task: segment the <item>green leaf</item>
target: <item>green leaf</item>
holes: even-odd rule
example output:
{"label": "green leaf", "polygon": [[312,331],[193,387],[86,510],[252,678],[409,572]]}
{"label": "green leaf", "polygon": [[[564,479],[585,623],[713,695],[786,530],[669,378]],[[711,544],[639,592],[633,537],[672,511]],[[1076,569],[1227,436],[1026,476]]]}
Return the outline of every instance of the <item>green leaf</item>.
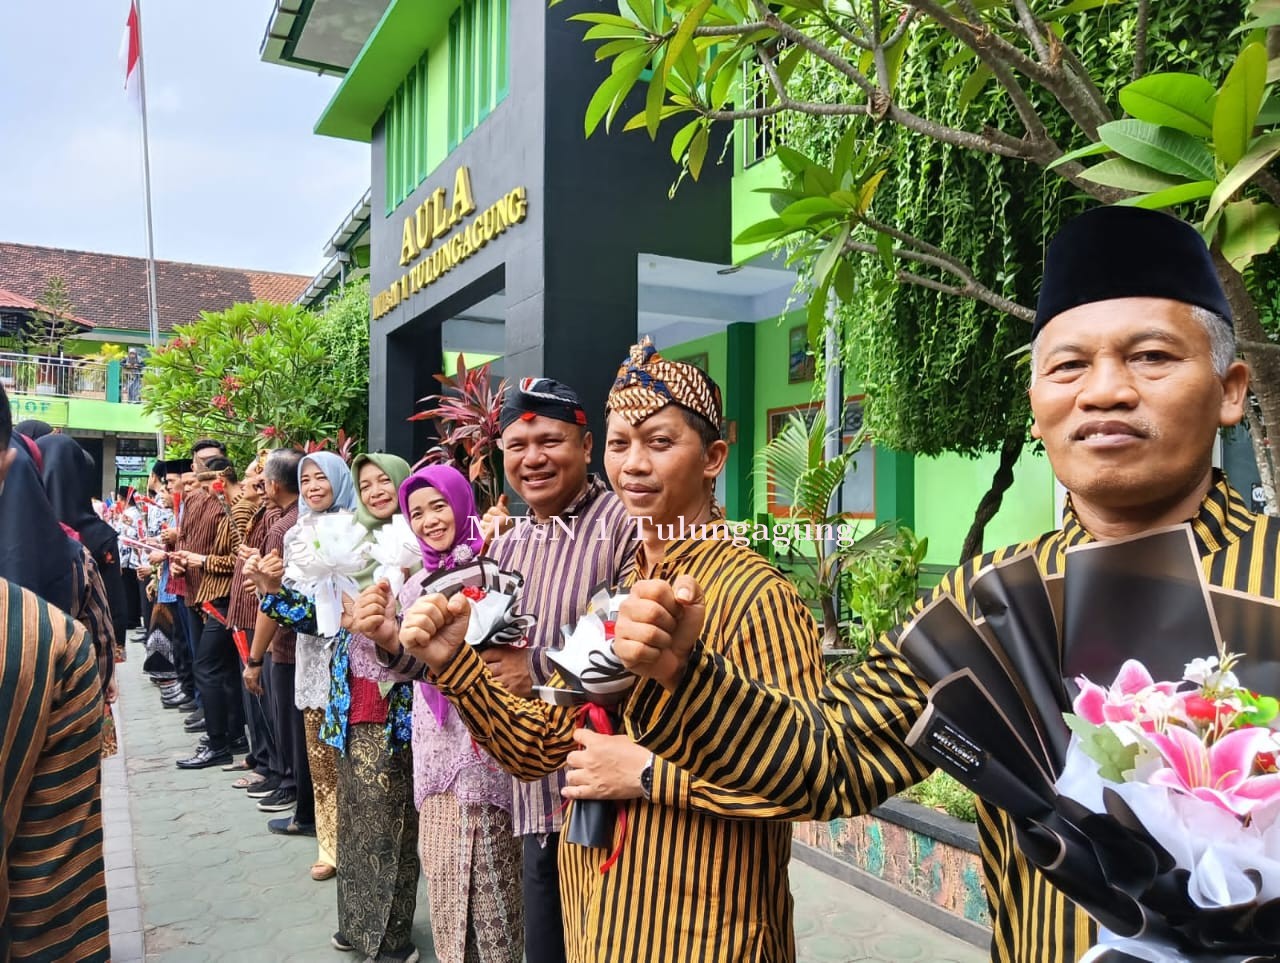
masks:
{"label": "green leaf", "polygon": [[1065,153],[1050,164],[1045,168],[1051,170],[1063,164],[1077,160],[1106,153],[1111,149],[1104,143],[1100,141]]}
{"label": "green leaf", "polygon": [[1267,127],[1280,124],[1280,96],[1273,94],[1264,101],[1257,118],[1257,126]]}
{"label": "green leaf", "polygon": [[806,309],[807,335],[810,344],[815,344],[819,342],[826,323],[826,313],[829,289],[828,285],[823,284],[818,286],[811,297]]}
{"label": "green leaf", "polygon": [[1280,79],[1280,58],[1275,58],[1268,62],[1266,79],[1268,84],[1273,83]]}
{"label": "green leaf", "polygon": [[709,143],[709,132],[706,124],[701,124],[694,135],[689,147],[688,156],[689,171],[696,182],[699,177],[703,166]]}
{"label": "green leaf", "polygon": [[796,228],[779,218],[772,218],[755,223],[744,229],[734,240],[734,244],[743,245],[770,242],[794,232]]}
{"label": "green leaf", "polygon": [[1080,748],[1086,756],[1099,764],[1098,774],[1102,779],[1118,783],[1124,781],[1124,775],[1135,768],[1139,748],[1137,744],[1125,745],[1111,728],[1106,726],[1097,726],[1072,713],[1064,713],[1064,718],[1068,726],[1078,739]]}
{"label": "green leaf", "polygon": [[846,209],[841,205],[827,197],[805,197],[789,205],[780,212],[781,219],[786,223],[796,226],[804,226],[817,217],[828,217],[834,215],[842,216],[846,215]]}
{"label": "green leaf", "polygon": [[860,188],[858,197],[857,210],[860,215],[865,214],[870,207],[879,186],[887,172],[887,168],[883,168],[871,175]]}
{"label": "green leaf", "polygon": [[984,64],[979,64],[973,70],[963,84],[956,100],[957,109],[964,112],[973,100],[991,80],[994,75],[990,67]]}
{"label": "green leaf", "polygon": [[1256,139],[1250,148],[1221,181],[1213,193],[1207,213],[1206,218],[1212,217],[1228,200],[1248,183],[1250,179],[1280,153],[1280,132],[1273,132]]}
{"label": "green leaf", "polygon": [[1042,16],[1043,20],[1051,22],[1059,20],[1071,15],[1109,5],[1119,2],[1119,0],[1074,0],[1060,7],[1051,10]]}
{"label": "green leaf", "polygon": [[847,222],[838,233],[829,242],[815,262],[813,271],[815,280],[823,287],[829,287],[833,280],[831,276],[835,265],[844,252],[844,245],[849,239],[852,228]]}
{"label": "green leaf", "polygon": [[1210,196],[1217,185],[1213,181],[1206,180],[1182,184],[1116,202],[1118,206],[1132,206],[1155,210],[1173,206],[1193,200],[1197,200]]}
{"label": "green leaf", "polygon": [[688,148],[695,133],[701,124],[701,118],[689,122],[673,136],[671,147],[671,155],[678,164]]}
{"label": "green leaf", "polygon": [[588,104],[584,118],[585,137],[590,137],[607,113],[611,112],[615,103],[619,102],[624,94],[624,90],[630,87],[626,73],[611,73],[596,90]]}
{"label": "green leaf", "polygon": [[1242,272],[1247,268],[1254,257],[1272,251],[1280,239],[1280,209],[1273,205],[1246,200],[1229,204],[1223,208],[1220,247],[1222,254],[1235,269]]}
{"label": "green leaf", "polygon": [[775,150],[775,155],[782,164],[791,172],[795,174],[801,174],[808,168],[816,166],[815,162],[805,155],[794,149],[780,144]]}
{"label": "green leaf", "polygon": [[1098,129],[1099,138],[1112,150],[1124,157],[1162,173],[1179,176],[1192,180],[1213,179],[1216,173],[1213,157],[1204,142],[1182,131],[1137,120],[1127,119],[1102,124]]}
{"label": "green leaf", "polygon": [[699,0],[696,6],[687,13],[681,22],[675,34],[668,44],[663,65],[661,71],[664,77],[672,70],[684,52],[695,31],[712,4],[712,0]]}
{"label": "green leaf", "polygon": [[840,300],[847,303],[853,300],[856,289],[856,279],[852,264],[847,257],[842,257],[837,262],[833,279],[833,286],[837,296]]}
{"label": "green leaf", "polygon": [[1122,88],[1118,97],[1122,107],[1136,119],[1180,130],[1192,135],[1207,138],[1211,137],[1216,90],[1208,80],[1196,75],[1184,73],[1153,73],[1140,78]]}
{"label": "green leaf", "polygon": [[1267,56],[1265,47],[1254,42],[1243,49],[1230,70],[1218,95],[1213,118],[1213,140],[1215,153],[1224,165],[1232,168],[1247,151],[1256,122],[1266,84]]}
{"label": "green leaf", "polygon": [[1123,157],[1118,157],[1104,161],[1087,169],[1082,175],[1085,179],[1107,186],[1146,193],[1164,190],[1184,183],[1181,178],[1173,177]]}
{"label": "green leaf", "polygon": [[877,233],[875,243],[881,260],[886,270],[892,273],[895,271],[895,261],[893,251],[893,240],[888,234],[882,233]]}
{"label": "green leaf", "polygon": [[635,22],[617,14],[601,13],[589,13],[572,14],[567,20],[597,24],[609,24],[634,30],[637,26]]}
{"label": "green leaf", "polygon": [[650,78],[646,94],[645,111],[645,125],[651,140],[656,140],[658,130],[662,117],[662,112],[666,90],[665,85],[665,75],[661,76],[656,71]]}

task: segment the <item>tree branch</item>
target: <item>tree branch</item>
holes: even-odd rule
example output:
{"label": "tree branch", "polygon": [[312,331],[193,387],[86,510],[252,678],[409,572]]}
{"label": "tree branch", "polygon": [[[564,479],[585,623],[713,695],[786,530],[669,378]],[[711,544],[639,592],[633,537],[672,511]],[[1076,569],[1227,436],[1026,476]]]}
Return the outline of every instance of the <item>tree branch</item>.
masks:
{"label": "tree branch", "polygon": [[902,39],[906,31],[914,21],[919,11],[914,7],[909,7],[898,23],[890,37],[885,40],[885,48],[891,48]]}
{"label": "tree branch", "polygon": [[736,24],[716,26],[698,26],[693,32],[693,37],[711,37],[742,36],[762,30],[771,29],[767,23],[760,21],[754,21],[741,24]]}
{"label": "tree branch", "polygon": [[1041,30],[1025,0],[1014,0],[1014,6],[1018,16],[1018,21],[1023,33],[1036,51],[1037,56],[1042,63],[1049,64],[1051,59],[1049,49],[1045,42]]}
{"label": "tree branch", "polygon": [[1149,22],[1150,16],[1150,0],[1138,0],[1137,9],[1137,19],[1135,33],[1135,55],[1133,74],[1134,81],[1146,74],[1146,66]]}
{"label": "tree branch", "polygon": [[[919,238],[869,217],[863,217],[863,224],[892,238],[902,246],[894,248],[893,253],[896,257],[938,269],[958,279],[960,284],[950,284],[906,271],[897,271],[900,280],[952,295],[965,297],[985,303],[1007,314],[1029,323],[1035,319],[1034,311],[1000,294],[978,281],[969,267],[953,255]],[[879,250],[873,243],[851,240],[844,245],[846,250],[878,255]]]}

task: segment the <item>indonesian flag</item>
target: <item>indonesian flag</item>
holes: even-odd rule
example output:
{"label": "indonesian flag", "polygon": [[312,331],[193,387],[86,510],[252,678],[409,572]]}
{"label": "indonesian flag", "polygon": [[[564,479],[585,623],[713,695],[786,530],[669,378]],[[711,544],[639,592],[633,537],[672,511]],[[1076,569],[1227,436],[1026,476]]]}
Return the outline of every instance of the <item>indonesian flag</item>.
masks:
{"label": "indonesian flag", "polygon": [[127,92],[136,99],[139,95],[140,87],[139,82],[141,51],[141,43],[139,17],[136,0],[131,0],[130,7],[120,47],[120,58],[125,70],[125,80],[124,85]]}

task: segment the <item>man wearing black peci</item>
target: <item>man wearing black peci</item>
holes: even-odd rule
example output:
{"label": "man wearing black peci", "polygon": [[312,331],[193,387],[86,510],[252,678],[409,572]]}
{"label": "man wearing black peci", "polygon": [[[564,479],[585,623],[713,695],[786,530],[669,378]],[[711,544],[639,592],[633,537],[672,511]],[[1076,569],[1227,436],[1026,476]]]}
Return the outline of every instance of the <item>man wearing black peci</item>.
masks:
{"label": "man wearing black peci", "polygon": [[[1118,538],[1189,520],[1209,583],[1273,597],[1280,596],[1280,523],[1255,513],[1211,462],[1217,430],[1242,420],[1250,370],[1236,358],[1231,310],[1204,242],[1190,224],[1129,206],[1091,210],[1065,225],[1049,247],[1032,344],[1032,434],[1043,442],[1054,471],[1071,496],[1061,529],[966,562],[945,577],[933,594],[949,593],[973,615],[969,584],[980,568],[1024,550],[1033,551],[1043,574],[1061,573],[1066,548],[1092,540]],[[899,627],[881,639],[861,666],[832,677],[818,701],[795,700],[752,683],[698,642],[702,618],[699,586],[679,581],[639,583],[619,616],[614,645],[619,657],[648,681],[638,690],[627,710],[643,745],[700,777],[714,777],[721,787],[771,798],[796,818],[828,819],[868,810],[926,775],[928,768],[903,741],[925,706],[927,687],[898,652]],[[979,802],[979,826],[993,927],[992,959],[1004,961],[1076,960],[1096,941],[1096,925],[1023,858],[1006,814]]]}

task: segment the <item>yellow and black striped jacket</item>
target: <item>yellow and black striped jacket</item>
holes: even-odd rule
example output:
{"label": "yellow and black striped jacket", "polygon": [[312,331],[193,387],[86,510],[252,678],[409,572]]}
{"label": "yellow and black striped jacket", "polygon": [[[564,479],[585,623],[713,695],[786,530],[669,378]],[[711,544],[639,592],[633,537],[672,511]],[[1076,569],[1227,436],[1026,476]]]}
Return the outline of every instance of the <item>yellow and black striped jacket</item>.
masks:
{"label": "yellow and black striped jacket", "polygon": [[0,958],[103,962],[109,958],[108,921],[103,858],[99,760],[104,709],[94,649],[81,626],[36,595],[0,579],[0,621],[6,633],[0,653],[0,849]]}
{"label": "yellow and black striped jacket", "polygon": [[[793,910],[788,874],[791,832],[787,810],[751,793],[722,789],[656,759],[651,802],[639,799],[625,801],[626,837],[618,862],[604,874],[600,868],[610,853],[562,842],[559,859],[567,955],[571,963],[724,963],[794,961]],[[647,577],[669,579],[686,572],[702,584],[707,598],[706,645],[744,674],[801,699],[816,699],[822,685],[822,670],[816,623],[792,585],[751,550],[717,538],[686,538],[668,543],[663,560],[649,571],[640,551],[636,569]],[[479,656],[465,649],[436,681],[460,712],[478,742],[515,776],[532,780],[561,767],[574,747],[575,710],[513,697],[490,678]]]}
{"label": "yellow and black striped jacket", "polygon": [[[652,681],[638,688],[627,711],[640,742],[684,769],[734,789],[768,798],[793,818],[828,819],[865,812],[927,775],[929,768],[905,746],[904,739],[925,705],[927,688],[898,654],[895,633],[889,633],[860,666],[831,678],[818,701],[798,700],[760,685],[708,647],[695,656],[677,692],[669,695]],[[1021,963],[1065,963],[1078,959],[1095,941],[1095,925],[1026,861],[1018,851],[1010,823],[1000,811],[980,803],[978,827],[993,928],[991,959]],[[1209,583],[1269,597],[1280,597],[1280,519],[1253,514],[1219,473],[1191,525]],[[1024,550],[1033,549],[1042,572],[1054,574],[1063,570],[1066,549],[1092,538],[1069,510],[1062,529],[1025,544],[1005,548],[973,560],[946,575],[933,594],[949,593],[975,615],[967,588],[979,568]]]}

